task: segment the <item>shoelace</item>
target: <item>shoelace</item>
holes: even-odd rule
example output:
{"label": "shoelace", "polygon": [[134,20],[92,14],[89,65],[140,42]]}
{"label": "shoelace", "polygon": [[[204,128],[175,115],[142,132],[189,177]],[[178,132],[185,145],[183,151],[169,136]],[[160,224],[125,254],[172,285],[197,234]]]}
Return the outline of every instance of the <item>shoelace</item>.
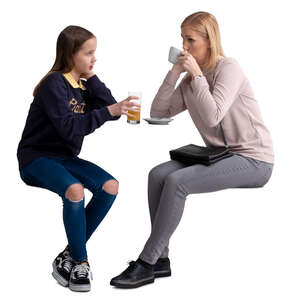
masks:
{"label": "shoelace", "polygon": [[63,269],[65,269],[69,274],[73,266],[73,263],[71,258],[67,258],[63,260],[62,263]]}
{"label": "shoelace", "polygon": [[88,265],[84,264],[79,264],[75,266],[74,271],[76,275],[77,278],[81,278],[82,276],[82,278],[89,277],[89,274],[92,280],[92,272],[91,274],[90,269]]}
{"label": "shoelace", "polygon": [[127,268],[127,271],[131,271],[130,272],[134,270],[135,269],[137,265],[135,261],[131,260],[126,263],[130,266]]}
{"label": "shoelace", "polygon": [[73,265],[72,257],[71,256],[69,252],[70,251],[65,250],[63,253],[63,255],[65,258],[64,260],[63,258],[62,264],[61,262],[63,269],[64,269],[69,273],[71,272]]}

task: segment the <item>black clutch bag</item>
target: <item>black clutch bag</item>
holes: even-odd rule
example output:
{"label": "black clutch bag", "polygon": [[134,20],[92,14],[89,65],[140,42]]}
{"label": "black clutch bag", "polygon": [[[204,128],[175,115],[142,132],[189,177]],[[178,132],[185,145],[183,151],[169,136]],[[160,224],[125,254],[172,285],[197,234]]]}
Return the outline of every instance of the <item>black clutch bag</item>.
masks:
{"label": "black clutch bag", "polygon": [[199,164],[207,165],[208,166],[216,162],[228,157],[232,156],[233,154],[229,149],[226,141],[221,123],[220,122],[221,129],[225,144],[225,146],[221,147],[205,147],[192,144],[187,145],[170,151],[170,156],[172,160],[179,161],[188,165]]}

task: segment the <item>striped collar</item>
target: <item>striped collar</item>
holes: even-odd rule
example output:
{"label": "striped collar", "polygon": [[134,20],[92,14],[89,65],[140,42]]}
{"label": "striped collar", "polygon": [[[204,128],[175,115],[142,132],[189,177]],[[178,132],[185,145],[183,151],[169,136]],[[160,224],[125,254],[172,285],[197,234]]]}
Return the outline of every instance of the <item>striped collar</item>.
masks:
{"label": "striped collar", "polygon": [[81,88],[82,90],[86,90],[86,89],[81,80],[79,80],[79,83],[76,81],[70,72],[66,73],[63,74],[63,75],[67,80],[73,88]]}

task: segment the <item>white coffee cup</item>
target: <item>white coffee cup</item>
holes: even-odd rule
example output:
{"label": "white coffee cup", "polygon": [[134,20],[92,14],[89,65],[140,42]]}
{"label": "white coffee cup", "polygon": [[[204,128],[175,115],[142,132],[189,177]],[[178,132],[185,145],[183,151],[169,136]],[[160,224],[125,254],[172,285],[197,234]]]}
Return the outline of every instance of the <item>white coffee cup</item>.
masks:
{"label": "white coffee cup", "polygon": [[177,64],[178,62],[178,58],[180,55],[182,51],[179,49],[174,47],[170,47],[168,60],[170,60],[168,61],[174,64]]}

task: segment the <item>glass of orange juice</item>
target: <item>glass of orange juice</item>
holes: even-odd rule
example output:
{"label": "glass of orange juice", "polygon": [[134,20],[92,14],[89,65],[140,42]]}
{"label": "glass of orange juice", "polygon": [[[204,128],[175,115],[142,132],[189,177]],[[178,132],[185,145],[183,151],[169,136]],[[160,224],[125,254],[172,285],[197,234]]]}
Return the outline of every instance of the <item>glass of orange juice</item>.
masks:
{"label": "glass of orange juice", "polygon": [[[140,111],[141,111],[140,107],[136,109],[138,110],[137,112],[133,111],[129,111],[127,112],[134,116],[132,117],[128,116],[127,118],[127,122],[130,124],[139,124],[140,122]],[[139,92],[128,92],[128,96],[135,96],[139,98],[140,99],[136,99],[130,100],[130,102],[140,104],[141,106],[141,102],[142,94]]]}

